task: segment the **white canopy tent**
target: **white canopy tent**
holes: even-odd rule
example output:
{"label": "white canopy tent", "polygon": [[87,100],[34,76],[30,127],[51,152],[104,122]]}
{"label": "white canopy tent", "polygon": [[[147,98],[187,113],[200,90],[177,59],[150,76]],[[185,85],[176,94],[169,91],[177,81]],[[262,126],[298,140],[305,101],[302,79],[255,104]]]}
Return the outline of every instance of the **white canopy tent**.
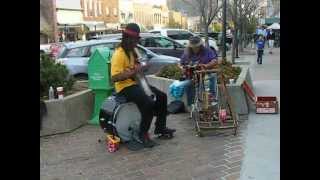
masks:
{"label": "white canopy tent", "polygon": [[278,23],[274,23],[267,28],[268,29],[277,29],[275,30],[280,29],[280,24]]}

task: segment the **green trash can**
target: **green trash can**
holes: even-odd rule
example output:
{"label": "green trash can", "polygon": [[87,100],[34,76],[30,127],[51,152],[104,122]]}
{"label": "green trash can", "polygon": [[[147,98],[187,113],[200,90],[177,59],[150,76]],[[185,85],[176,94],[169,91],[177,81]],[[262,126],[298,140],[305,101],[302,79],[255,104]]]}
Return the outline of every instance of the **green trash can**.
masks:
{"label": "green trash can", "polygon": [[111,95],[113,89],[113,85],[111,82],[111,62],[110,64],[111,58],[111,52],[109,48],[97,48],[91,56],[88,62],[89,88],[92,89],[95,96],[94,109],[93,114],[90,121],[88,122],[91,124],[98,125],[99,123],[99,116],[100,108],[102,103],[107,97]]}

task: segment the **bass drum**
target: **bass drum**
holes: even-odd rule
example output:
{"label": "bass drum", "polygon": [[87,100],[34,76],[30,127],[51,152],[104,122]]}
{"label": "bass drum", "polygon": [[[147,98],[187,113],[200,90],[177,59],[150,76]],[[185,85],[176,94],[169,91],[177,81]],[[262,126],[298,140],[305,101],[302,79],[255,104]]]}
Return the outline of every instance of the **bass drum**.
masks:
{"label": "bass drum", "polygon": [[114,134],[116,133],[114,128],[113,125],[113,113],[116,108],[119,104],[116,100],[116,97],[114,96],[110,96],[102,103],[99,116],[99,123],[100,127],[105,131],[103,132],[110,134]]}
{"label": "bass drum", "polygon": [[141,120],[141,115],[139,110],[137,106],[133,102],[125,103],[120,101],[114,96],[109,96],[103,103],[101,107],[100,114],[99,123],[104,132],[111,134],[114,134],[120,137],[121,141],[124,142],[130,141],[133,138],[137,138],[139,133]]}

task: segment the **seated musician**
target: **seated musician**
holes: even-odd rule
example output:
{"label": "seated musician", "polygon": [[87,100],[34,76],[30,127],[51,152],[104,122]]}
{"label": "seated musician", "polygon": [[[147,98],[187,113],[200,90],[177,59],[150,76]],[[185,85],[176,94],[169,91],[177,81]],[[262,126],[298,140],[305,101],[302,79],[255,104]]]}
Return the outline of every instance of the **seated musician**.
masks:
{"label": "seated musician", "polygon": [[142,120],[141,121],[139,137],[139,143],[145,147],[152,147],[156,145],[154,141],[150,139],[148,132],[150,128],[152,120],[155,114],[156,118],[154,134],[164,135],[171,134],[176,131],[166,127],[167,105],[167,95],[154,87],[151,87],[151,89],[154,93],[156,97],[156,101],[154,102],[150,99],[144,91],[138,84],[135,79],[135,75],[140,72],[142,72],[142,67],[139,63],[137,59],[137,55],[133,49],[136,48],[140,38],[139,33],[140,33],[140,29],[138,25],[134,23],[129,23],[125,29],[122,33],[122,41],[116,49],[112,57],[111,62],[111,79],[115,86],[116,93],[120,95],[125,97],[129,102],[134,102],[137,106],[141,113]]}
{"label": "seated musician", "polygon": [[[212,69],[218,62],[218,57],[216,51],[211,49],[204,46],[204,43],[202,39],[198,36],[194,36],[189,39],[189,43],[184,52],[181,58],[180,64],[182,68],[186,65],[191,65],[189,64],[200,66],[201,69]],[[194,94],[194,90],[192,86],[191,80],[185,80],[189,82],[186,85],[185,89],[187,94],[188,106],[190,106],[193,102]],[[215,97],[216,95],[216,81],[217,77],[215,73],[211,73],[213,74],[209,74],[210,83],[209,88],[210,86],[210,91]]]}

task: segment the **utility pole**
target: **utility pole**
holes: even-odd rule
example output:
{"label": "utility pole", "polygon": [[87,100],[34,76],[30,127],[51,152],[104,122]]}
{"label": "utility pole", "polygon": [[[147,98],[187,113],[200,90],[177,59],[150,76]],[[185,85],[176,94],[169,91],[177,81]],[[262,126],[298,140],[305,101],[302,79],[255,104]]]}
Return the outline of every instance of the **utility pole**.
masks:
{"label": "utility pole", "polygon": [[235,56],[237,56],[237,52],[238,38],[237,40],[238,34],[238,19],[237,15],[238,7],[237,9],[238,4],[237,0],[233,0],[233,9],[234,15],[233,19],[234,23],[234,30],[232,46],[232,64],[235,64]]}
{"label": "utility pole", "polygon": [[223,32],[222,43],[223,47],[222,58],[224,60],[226,60],[226,5],[227,7],[226,2],[228,0],[224,0],[223,9]]}
{"label": "utility pole", "polygon": [[58,37],[58,31],[57,22],[58,24],[57,20],[57,16],[56,11],[57,11],[56,6],[56,0],[52,0],[51,2],[52,6],[52,10],[53,22],[53,38],[55,43],[59,42]]}

